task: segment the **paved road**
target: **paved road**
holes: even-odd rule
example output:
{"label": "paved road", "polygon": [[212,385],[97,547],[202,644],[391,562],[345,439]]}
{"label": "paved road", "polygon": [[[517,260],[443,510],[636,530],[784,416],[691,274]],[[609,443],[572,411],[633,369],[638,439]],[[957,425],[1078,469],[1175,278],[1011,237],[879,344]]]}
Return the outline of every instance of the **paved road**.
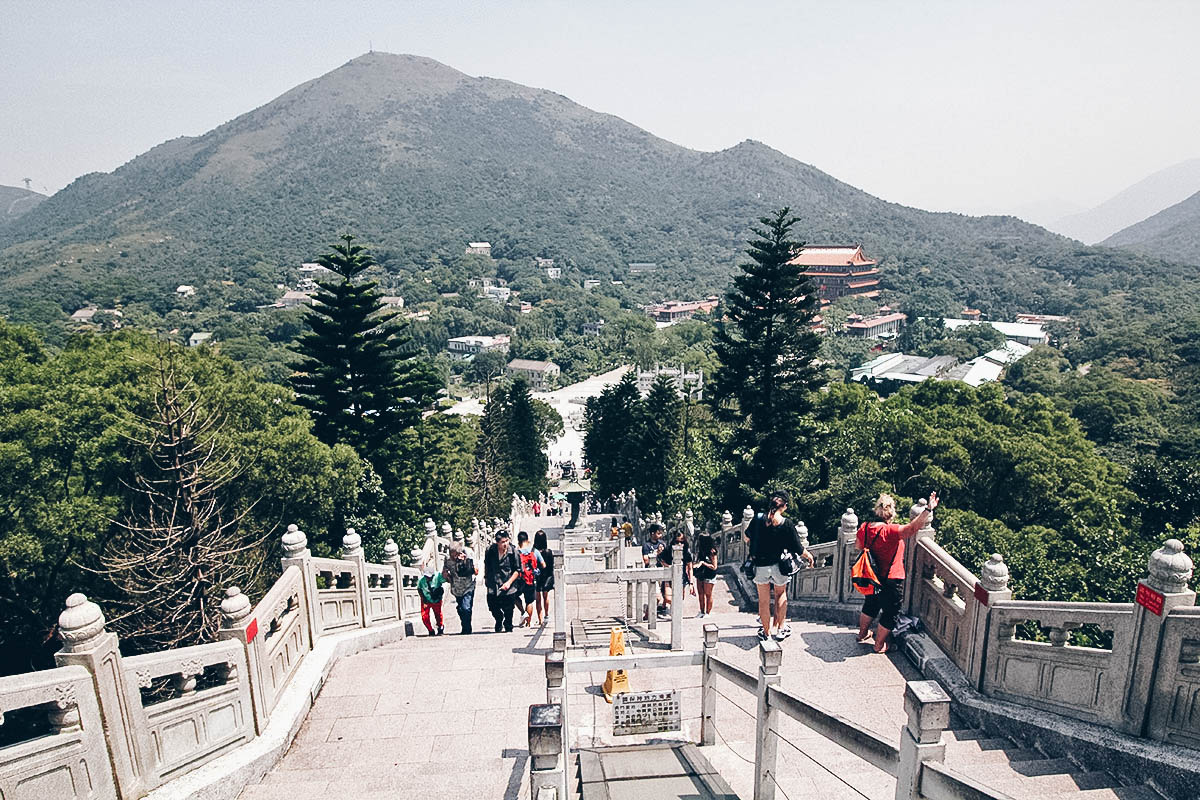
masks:
{"label": "paved road", "polygon": [[[527,711],[530,704],[545,701],[543,659],[551,644],[550,626],[494,635],[481,588],[474,618],[477,634],[461,637],[452,604],[445,605],[447,634],[441,637],[415,636],[397,644],[345,658],[336,665],[290,750],[273,771],[241,794],[242,800],[294,800],[301,797],[336,797],[342,800],[425,786],[431,795],[522,800],[528,797]],[[880,656],[855,643],[852,630],[801,621],[784,645],[783,686],[895,740],[903,721],[902,697],[905,678],[916,677],[901,657]],[[797,724],[784,721],[778,780],[789,797],[862,800],[827,769],[851,781],[868,797],[891,797],[893,779]],[[753,745],[753,697],[723,683],[717,709],[718,745],[703,752],[742,798],[751,796]],[[709,620],[720,625],[720,655],[755,671],[757,667],[756,622],[738,609],[729,585],[717,584],[715,614],[707,620],[696,619],[696,599],[685,597],[684,647],[699,649],[702,625]],[[569,685],[568,711],[574,746],[638,741],[611,735],[611,710],[597,689],[604,675],[574,676]],[[633,672],[630,689],[683,688],[684,731],[647,738],[698,738],[699,668]],[[570,587],[567,599],[571,616],[595,617],[616,611],[624,600],[615,587]]]}

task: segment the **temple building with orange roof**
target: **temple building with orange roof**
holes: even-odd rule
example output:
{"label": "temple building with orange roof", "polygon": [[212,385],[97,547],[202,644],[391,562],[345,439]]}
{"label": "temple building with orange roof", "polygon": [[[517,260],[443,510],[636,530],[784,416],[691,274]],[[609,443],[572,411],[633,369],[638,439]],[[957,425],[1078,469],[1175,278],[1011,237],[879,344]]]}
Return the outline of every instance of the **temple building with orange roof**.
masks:
{"label": "temple building with orange roof", "polygon": [[861,245],[804,246],[799,254],[788,263],[804,267],[803,274],[809,278],[817,288],[822,304],[826,304],[845,296],[860,296],[874,299],[879,296],[879,272],[876,261],[865,256]]}

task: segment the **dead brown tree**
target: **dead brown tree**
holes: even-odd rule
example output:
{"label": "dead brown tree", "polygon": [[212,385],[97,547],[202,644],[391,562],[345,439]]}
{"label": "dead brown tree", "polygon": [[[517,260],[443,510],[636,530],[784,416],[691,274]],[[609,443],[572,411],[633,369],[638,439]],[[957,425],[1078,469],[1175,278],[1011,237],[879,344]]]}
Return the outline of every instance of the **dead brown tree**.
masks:
{"label": "dead brown tree", "polygon": [[145,651],[212,641],[220,624],[219,605],[222,590],[229,585],[255,586],[263,567],[267,532],[251,533],[241,524],[250,509],[232,510],[226,506],[228,491],[240,472],[237,461],[221,437],[225,416],[182,371],[177,348],[165,343],[158,353],[153,401],[149,415],[135,418],[128,437],[145,455],[129,484],[132,495],[123,519],[116,521],[117,532],[102,551],[99,572],[106,577],[112,588],[110,624],[134,650]]}

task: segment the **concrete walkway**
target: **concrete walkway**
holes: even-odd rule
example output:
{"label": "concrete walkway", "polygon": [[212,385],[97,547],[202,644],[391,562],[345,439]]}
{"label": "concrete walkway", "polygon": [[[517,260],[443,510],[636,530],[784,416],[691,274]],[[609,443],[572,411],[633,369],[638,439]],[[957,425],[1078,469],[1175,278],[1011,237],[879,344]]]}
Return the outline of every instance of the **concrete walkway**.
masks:
{"label": "concrete walkway", "polygon": [[[480,585],[474,617],[476,634],[461,637],[452,601],[445,603],[446,636],[429,637],[423,632],[400,643],[344,659],[336,665],[289,752],[262,781],[243,790],[241,800],[296,800],[303,797],[357,798],[426,787],[431,794],[514,800],[528,798],[527,712],[529,704],[545,702],[543,658],[551,646],[551,626],[494,634]],[[808,700],[832,709],[896,742],[903,720],[902,699],[905,680],[917,677],[900,656],[880,656],[855,643],[853,631],[817,623],[793,622],[794,635],[783,643],[783,686]],[[785,718],[779,754],[779,785],[790,798],[813,797],[831,800],[891,797],[892,779],[834,744]],[[717,709],[718,744],[702,751],[742,799],[752,795],[754,697],[722,681]],[[685,595],[684,648],[700,649],[702,624],[712,621],[720,626],[720,655],[755,672],[758,662],[755,618],[739,611],[731,587],[720,581],[715,590],[715,613],[707,619],[696,619],[697,600]],[[612,711],[597,688],[604,674],[570,676],[568,706],[573,746],[637,743],[638,737],[612,737]],[[699,740],[699,668],[636,671],[629,676],[631,690],[682,688],[684,731],[647,738]],[[595,618],[618,611],[624,596],[615,587],[569,587],[567,597],[569,617]],[[660,621],[658,631],[668,639],[669,622]],[[860,795],[829,773],[856,785]]]}

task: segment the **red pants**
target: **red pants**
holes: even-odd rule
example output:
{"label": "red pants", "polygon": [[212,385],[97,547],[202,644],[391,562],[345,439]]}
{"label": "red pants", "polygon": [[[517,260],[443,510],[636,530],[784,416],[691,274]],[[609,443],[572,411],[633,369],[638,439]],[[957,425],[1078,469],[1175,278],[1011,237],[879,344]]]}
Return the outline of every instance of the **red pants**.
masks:
{"label": "red pants", "polygon": [[424,625],[431,634],[435,632],[430,620],[430,611],[431,608],[436,619],[438,630],[444,627],[441,603],[427,603],[422,600],[421,609],[421,618]]}

